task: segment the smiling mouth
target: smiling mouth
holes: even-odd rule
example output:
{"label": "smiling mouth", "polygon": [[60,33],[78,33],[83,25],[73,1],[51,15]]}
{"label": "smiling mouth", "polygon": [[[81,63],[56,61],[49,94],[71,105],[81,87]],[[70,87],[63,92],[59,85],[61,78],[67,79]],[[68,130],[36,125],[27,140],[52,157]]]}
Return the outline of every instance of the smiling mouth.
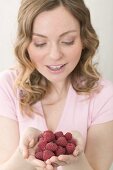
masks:
{"label": "smiling mouth", "polygon": [[61,64],[63,65],[55,65],[47,66],[50,70],[55,71],[61,70],[66,64]]}

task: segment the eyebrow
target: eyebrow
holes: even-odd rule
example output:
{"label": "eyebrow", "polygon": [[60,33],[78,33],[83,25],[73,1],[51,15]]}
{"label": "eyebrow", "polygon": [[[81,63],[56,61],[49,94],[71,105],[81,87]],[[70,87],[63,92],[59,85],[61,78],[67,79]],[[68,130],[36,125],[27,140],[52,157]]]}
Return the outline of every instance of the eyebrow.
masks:
{"label": "eyebrow", "polygon": [[[67,31],[61,34],[59,37],[63,37],[65,35],[73,32],[77,32],[77,30],[70,30],[68,31]],[[49,38],[47,36],[40,34],[36,33],[32,33],[32,35],[37,36],[38,36],[45,38]]]}

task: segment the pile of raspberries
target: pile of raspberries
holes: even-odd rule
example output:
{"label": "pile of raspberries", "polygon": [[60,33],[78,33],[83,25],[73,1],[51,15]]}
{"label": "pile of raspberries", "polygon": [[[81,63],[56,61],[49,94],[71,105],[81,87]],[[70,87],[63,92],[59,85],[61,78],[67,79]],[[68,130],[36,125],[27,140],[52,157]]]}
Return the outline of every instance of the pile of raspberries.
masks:
{"label": "pile of raspberries", "polygon": [[52,131],[48,130],[40,134],[38,139],[38,143],[35,154],[36,159],[43,160],[41,161],[46,161],[46,160],[51,158],[52,156],[67,155],[72,154],[75,149],[76,145],[77,145],[76,140],[72,138],[72,134],[69,132],[68,132],[65,134],[64,135],[62,131],[61,131],[53,133]]}

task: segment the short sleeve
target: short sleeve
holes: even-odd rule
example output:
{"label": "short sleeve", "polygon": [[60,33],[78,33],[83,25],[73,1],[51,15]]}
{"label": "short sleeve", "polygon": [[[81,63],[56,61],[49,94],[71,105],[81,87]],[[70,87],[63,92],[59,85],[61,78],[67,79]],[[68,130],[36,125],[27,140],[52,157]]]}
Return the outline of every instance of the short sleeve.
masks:
{"label": "short sleeve", "polygon": [[99,93],[97,93],[93,99],[92,99],[90,111],[90,118],[91,116],[90,122],[90,126],[96,124],[104,123],[110,121],[112,121],[113,119],[113,84],[110,82],[106,80],[107,81],[102,82],[102,88]]}
{"label": "short sleeve", "polygon": [[16,112],[15,101],[15,95],[13,85],[14,87],[14,76],[10,70],[2,72],[0,74],[0,116],[4,116],[10,118],[14,120],[17,120]]}

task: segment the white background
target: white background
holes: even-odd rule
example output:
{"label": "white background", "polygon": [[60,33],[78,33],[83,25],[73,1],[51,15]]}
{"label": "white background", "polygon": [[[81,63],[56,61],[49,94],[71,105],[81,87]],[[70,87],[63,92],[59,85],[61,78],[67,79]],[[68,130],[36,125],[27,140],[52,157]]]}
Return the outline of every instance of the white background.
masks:
{"label": "white background", "polygon": [[[100,46],[99,51],[97,54],[97,58],[99,62],[99,68],[102,73],[106,78],[111,80],[112,82],[113,80],[113,0],[85,0],[88,7],[89,7],[91,14],[92,22],[96,30],[100,40]],[[20,0],[0,0],[0,71],[1,71],[8,68],[8,67],[12,66],[15,61],[14,57],[13,48],[16,32],[17,25],[16,20],[18,9],[20,2]]]}

